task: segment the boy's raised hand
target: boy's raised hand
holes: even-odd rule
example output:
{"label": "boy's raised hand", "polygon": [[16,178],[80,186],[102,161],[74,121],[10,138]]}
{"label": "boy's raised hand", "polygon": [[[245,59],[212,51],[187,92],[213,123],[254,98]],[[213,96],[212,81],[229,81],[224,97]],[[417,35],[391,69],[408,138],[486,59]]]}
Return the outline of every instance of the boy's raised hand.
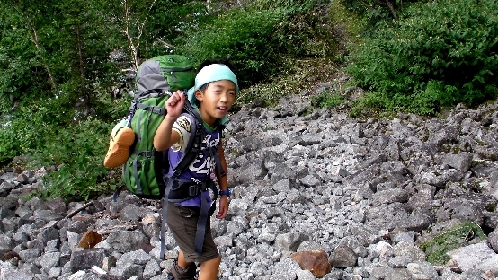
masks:
{"label": "boy's raised hand", "polygon": [[185,96],[182,91],[175,91],[169,98],[165,103],[165,107],[167,111],[167,116],[171,118],[177,118],[181,115],[183,106],[185,101]]}

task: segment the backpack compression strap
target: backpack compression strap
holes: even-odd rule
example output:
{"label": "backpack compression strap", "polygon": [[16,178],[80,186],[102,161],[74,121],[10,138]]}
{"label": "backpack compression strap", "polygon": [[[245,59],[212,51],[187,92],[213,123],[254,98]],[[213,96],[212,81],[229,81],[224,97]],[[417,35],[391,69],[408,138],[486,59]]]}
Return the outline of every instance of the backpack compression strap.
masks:
{"label": "backpack compression strap", "polygon": [[150,111],[157,114],[164,115],[166,114],[166,109],[163,107],[149,106],[142,103],[138,103],[137,106],[137,108],[145,110]]}

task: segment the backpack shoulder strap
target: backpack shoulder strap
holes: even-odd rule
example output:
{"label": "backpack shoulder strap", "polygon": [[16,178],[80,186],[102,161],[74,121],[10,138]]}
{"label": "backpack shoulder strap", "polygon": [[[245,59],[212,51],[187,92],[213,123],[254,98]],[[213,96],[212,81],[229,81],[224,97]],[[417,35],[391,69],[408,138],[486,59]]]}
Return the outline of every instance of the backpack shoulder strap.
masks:
{"label": "backpack shoulder strap", "polygon": [[[218,172],[223,177],[227,175],[226,171],[221,164],[217,151],[214,151],[212,155],[214,157]],[[218,125],[217,129],[219,134],[220,140],[219,145],[221,145],[221,143],[223,136],[223,131],[225,127],[226,126],[220,125]]]}

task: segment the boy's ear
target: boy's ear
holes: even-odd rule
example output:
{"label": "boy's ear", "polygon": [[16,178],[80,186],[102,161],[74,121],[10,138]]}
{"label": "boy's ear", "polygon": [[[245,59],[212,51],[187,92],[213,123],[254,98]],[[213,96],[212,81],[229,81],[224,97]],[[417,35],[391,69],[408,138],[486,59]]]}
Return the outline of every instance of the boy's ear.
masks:
{"label": "boy's ear", "polygon": [[198,101],[202,101],[202,94],[201,90],[196,90],[194,93],[194,95]]}

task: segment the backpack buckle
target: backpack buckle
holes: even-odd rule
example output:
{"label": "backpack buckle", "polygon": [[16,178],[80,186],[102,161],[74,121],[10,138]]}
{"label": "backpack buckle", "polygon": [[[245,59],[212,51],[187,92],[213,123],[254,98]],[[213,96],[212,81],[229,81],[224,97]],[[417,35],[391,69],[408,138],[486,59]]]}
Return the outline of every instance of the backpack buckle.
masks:
{"label": "backpack buckle", "polygon": [[193,197],[198,195],[200,193],[200,189],[201,189],[199,185],[193,185],[189,187],[189,196]]}
{"label": "backpack buckle", "polygon": [[208,184],[207,182],[203,182],[198,184],[190,186],[189,189],[189,194],[191,197],[196,196],[197,196],[208,189]]}

